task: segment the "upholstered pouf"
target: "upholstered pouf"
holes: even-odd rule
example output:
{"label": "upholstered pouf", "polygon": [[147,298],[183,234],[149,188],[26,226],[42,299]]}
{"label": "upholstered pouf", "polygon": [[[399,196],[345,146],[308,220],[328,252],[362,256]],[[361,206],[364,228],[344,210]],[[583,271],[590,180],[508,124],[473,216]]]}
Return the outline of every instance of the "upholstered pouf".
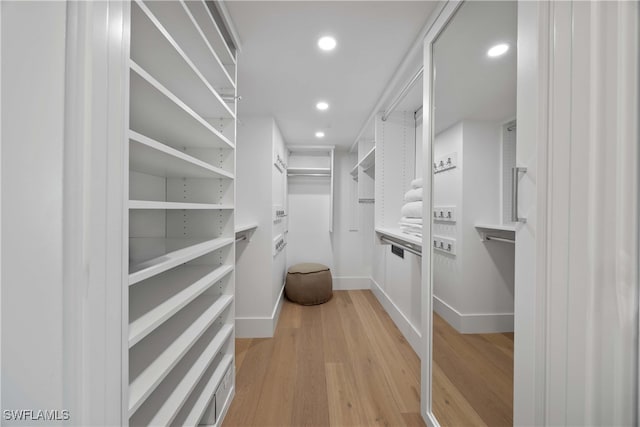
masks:
{"label": "upholstered pouf", "polygon": [[332,276],[329,268],[321,264],[311,263],[302,263],[291,266],[288,270],[285,287],[285,293],[288,299],[302,305],[312,305],[321,304],[329,300],[332,296]]}

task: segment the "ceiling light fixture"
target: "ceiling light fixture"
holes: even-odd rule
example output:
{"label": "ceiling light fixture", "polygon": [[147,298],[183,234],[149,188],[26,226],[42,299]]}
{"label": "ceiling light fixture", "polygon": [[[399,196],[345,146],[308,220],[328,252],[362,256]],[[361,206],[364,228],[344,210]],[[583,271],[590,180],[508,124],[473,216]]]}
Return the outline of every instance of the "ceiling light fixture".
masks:
{"label": "ceiling light fixture", "polygon": [[329,108],[329,104],[328,103],[324,101],[321,101],[316,104],[316,108],[321,111],[327,110]]}
{"label": "ceiling light fixture", "polygon": [[492,57],[498,57],[506,53],[509,49],[509,45],[507,44],[499,44],[490,48],[487,52],[487,56]]}
{"label": "ceiling light fixture", "polygon": [[315,137],[318,138],[323,138],[325,135],[325,133],[321,131],[317,131],[315,134]]}
{"label": "ceiling light fixture", "polygon": [[329,51],[333,50],[336,46],[337,44],[336,39],[330,36],[325,36],[323,37],[322,37],[318,40],[318,44],[319,48],[325,51]]}

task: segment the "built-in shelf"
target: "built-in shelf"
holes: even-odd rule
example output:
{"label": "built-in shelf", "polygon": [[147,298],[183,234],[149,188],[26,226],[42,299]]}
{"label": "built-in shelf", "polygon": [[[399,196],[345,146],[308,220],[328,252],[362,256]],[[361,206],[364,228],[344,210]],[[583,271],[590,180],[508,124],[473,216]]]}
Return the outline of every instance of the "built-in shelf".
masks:
{"label": "built-in shelf", "polygon": [[223,35],[213,17],[210,10],[203,0],[189,0],[186,3],[198,23],[201,30],[222,63],[229,68],[236,65],[236,59],[225,40]]}
{"label": "built-in shelf", "polygon": [[366,171],[372,168],[375,164],[375,146],[358,162],[358,166],[359,166],[365,171]]}
{"label": "built-in shelf", "polygon": [[130,125],[131,129],[152,139],[176,148],[190,147],[211,148],[234,148],[234,144],[226,137],[205,120],[156,80],[152,76],[133,61],[130,61]]}
{"label": "built-in shelf", "polygon": [[355,167],[351,169],[350,174],[355,181],[358,181],[358,171],[359,167],[357,164],[354,166]]}
{"label": "built-in shelf", "polygon": [[[197,343],[198,347],[205,347],[196,354],[192,351],[188,354],[159,387],[160,393],[154,393],[148,398],[149,409],[145,413],[135,414],[132,420],[132,425],[168,426],[172,423],[189,396],[203,376],[219,351],[232,334],[233,328],[231,324],[225,324],[208,343]],[[144,423],[137,423],[137,417],[144,419]]]}
{"label": "built-in shelf", "polygon": [[475,224],[475,226],[478,230],[482,241],[495,241],[507,243],[515,243],[516,223],[510,224]]}
{"label": "built-in shelf", "polygon": [[162,201],[129,200],[129,209],[158,209],[181,210],[230,210],[234,209],[234,206],[229,204],[218,204],[196,203],[168,202]]}
{"label": "built-in shelf", "polygon": [[422,240],[420,237],[402,232],[400,229],[384,228],[380,227],[376,227],[375,230],[379,234],[388,236],[392,238],[397,239],[403,242],[422,247]]}
{"label": "built-in shelf", "polygon": [[235,83],[231,75],[221,62],[217,52],[212,47],[199,25],[204,20],[195,19],[190,7],[186,6],[184,1],[161,2],[153,0],[145,3],[151,11],[168,31],[191,59],[203,72],[206,78],[214,88],[235,88]]}
{"label": "built-in shelf", "polygon": [[[133,415],[162,381],[179,362],[195,343],[232,302],[233,297],[229,295],[223,295],[212,304],[210,298],[202,298],[190,304],[204,305],[206,307],[194,322],[183,329],[173,342],[163,347],[161,353],[156,356],[149,365],[138,374],[129,384],[129,416]],[[138,346],[144,345],[145,341],[139,342]],[[170,325],[174,327],[181,327],[177,321],[178,325]],[[231,329],[231,325],[226,325]]]}
{"label": "built-in shelf", "polygon": [[144,241],[150,244],[157,240],[157,245],[183,246],[181,248],[143,262],[130,266],[129,285],[133,285],[141,281],[156,275],[208,253],[224,247],[233,243],[235,238],[194,239],[170,238],[130,238]]}
{"label": "built-in shelf", "polygon": [[232,265],[223,265],[213,270],[210,265],[183,265],[156,276],[152,277],[145,282],[131,288],[129,317],[130,321],[129,328],[129,348],[136,344],[177,312],[234,270]]}
{"label": "built-in shelf", "polygon": [[235,229],[235,233],[237,234],[246,232],[257,228],[259,226],[256,224],[247,224],[245,225],[236,226]]}
{"label": "built-in shelf", "polygon": [[483,229],[488,230],[507,231],[514,232],[516,231],[516,224],[482,224],[478,223],[480,224],[475,224],[475,227]]}
{"label": "built-in shelf", "polygon": [[[218,387],[228,369],[231,368],[232,362],[232,356],[225,356],[219,364],[211,376],[207,381],[202,391],[193,405],[190,411],[182,425],[184,427],[197,427],[206,409],[210,403],[216,390]],[[223,406],[223,408],[227,407],[230,404],[231,392]]]}
{"label": "built-in shelf", "polygon": [[156,176],[174,178],[226,178],[233,179],[235,175],[220,168],[211,165],[174,148],[166,145],[133,131],[129,131],[130,150],[129,153],[130,170]]}
{"label": "built-in shelf", "polygon": [[[132,3],[131,18],[132,22],[131,47],[131,58],[141,67],[146,70],[152,70],[153,77],[197,112],[200,116],[210,118],[225,118],[232,119],[236,116],[211,84],[145,4],[137,0]],[[188,12],[178,1],[172,4],[162,5],[162,10],[173,9],[172,20],[188,23],[189,19]],[[199,37],[192,26],[182,25],[194,33],[191,37]]]}
{"label": "built-in shelf", "polygon": [[331,169],[329,168],[300,167],[288,167],[287,172],[288,176],[324,176],[328,177],[331,176]]}

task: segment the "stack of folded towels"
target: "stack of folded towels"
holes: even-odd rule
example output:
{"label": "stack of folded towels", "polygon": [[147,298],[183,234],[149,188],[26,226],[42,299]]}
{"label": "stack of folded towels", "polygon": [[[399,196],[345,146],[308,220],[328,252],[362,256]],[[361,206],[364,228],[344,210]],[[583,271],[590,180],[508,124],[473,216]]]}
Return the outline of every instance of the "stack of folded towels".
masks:
{"label": "stack of folded towels", "polygon": [[402,232],[422,237],[422,203],[423,197],[422,178],[411,181],[411,189],[405,194],[404,199],[405,203],[401,210],[402,217],[399,222],[400,228]]}

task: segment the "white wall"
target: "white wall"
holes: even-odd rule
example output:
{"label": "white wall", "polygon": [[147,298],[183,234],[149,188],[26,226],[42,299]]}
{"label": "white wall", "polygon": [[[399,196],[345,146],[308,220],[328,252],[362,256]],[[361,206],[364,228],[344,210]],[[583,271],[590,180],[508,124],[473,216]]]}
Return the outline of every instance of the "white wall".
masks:
{"label": "white wall", "polygon": [[281,171],[274,166],[275,155],[279,154],[283,161],[287,163],[287,152],[285,142],[273,117],[255,116],[244,116],[238,128],[238,141],[236,151],[236,201],[236,225],[257,224],[257,229],[249,234],[248,240],[238,242],[236,246],[236,319],[237,337],[263,337],[272,336],[276,325],[283,296],[282,292],[286,271],[286,247],[278,253],[274,255],[274,238],[281,235],[286,237],[287,218],[274,221],[274,207],[285,208],[287,204],[287,180],[286,171]]}
{"label": "white wall", "polygon": [[265,317],[271,314],[271,283],[264,279],[272,276],[271,242],[272,238],[272,218],[271,214],[272,192],[271,171],[273,167],[272,154],[273,119],[261,117],[243,117],[242,124],[238,126],[238,135],[236,149],[236,224],[241,225],[255,223],[258,228],[252,233],[250,241],[239,242],[236,247],[236,317]]}
{"label": "white wall", "polygon": [[66,4],[62,2],[1,2],[2,78],[2,130],[1,161],[2,205],[1,332],[2,409],[63,409],[67,398],[63,373],[65,350],[63,328],[63,166],[65,91],[65,50]]}
{"label": "white wall", "polygon": [[464,121],[455,125],[436,136],[434,147],[434,159],[457,152],[457,167],[434,175],[434,206],[456,206],[456,223],[434,221],[433,235],[456,239],[456,255],[435,250],[433,258],[434,290],[434,309],[459,331],[467,333],[513,331],[514,279],[514,246],[507,243],[492,241],[482,241],[475,224],[501,224],[500,192],[502,175],[500,164],[500,124],[491,122]]}
{"label": "white wall", "polygon": [[380,116],[376,116],[375,127],[376,151],[376,177],[375,196],[376,200],[375,217],[376,227],[399,228],[398,223],[401,217],[400,211],[404,203],[403,196],[409,189],[410,183],[415,177],[415,126],[414,113],[410,111],[399,111],[389,115],[386,121],[382,121]]}
{"label": "white wall", "polygon": [[[276,307],[282,292],[286,275],[287,247],[273,258],[271,290],[271,307]],[[287,179],[286,170],[281,172],[273,164],[274,157],[273,154],[271,158],[272,182],[272,209],[271,214],[273,219],[273,208],[278,207],[286,208],[287,204]],[[273,132],[273,152],[278,153],[284,162],[288,162],[288,156],[285,142],[279,128],[274,121]],[[287,239],[288,217],[278,221],[272,222],[272,247],[273,245],[273,239],[282,234]]]}
{"label": "white wall", "polygon": [[290,177],[288,185],[289,221],[287,264],[291,265],[304,262],[312,262],[324,264],[334,271],[334,253],[331,234],[329,230],[330,190],[330,177]]}
{"label": "white wall", "polygon": [[[445,155],[457,153],[458,167],[433,175],[433,206],[455,206],[458,212],[462,212],[462,170],[464,166],[464,158],[462,154],[463,138],[463,125],[459,123],[436,135],[434,149],[434,159],[438,159]],[[440,251],[434,251],[433,260],[433,290],[435,298],[455,308],[459,308],[459,296],[462,292],[462,267],[461,260],[463,251],[459,249],[457,257]],[[461,227],[460,222],[453,223],[434,221],[433,226],[433,235],[455,239],[459,247],[462,243],[462,235],[459,231]],[[428,243],[430,249],[433,243]]]}

